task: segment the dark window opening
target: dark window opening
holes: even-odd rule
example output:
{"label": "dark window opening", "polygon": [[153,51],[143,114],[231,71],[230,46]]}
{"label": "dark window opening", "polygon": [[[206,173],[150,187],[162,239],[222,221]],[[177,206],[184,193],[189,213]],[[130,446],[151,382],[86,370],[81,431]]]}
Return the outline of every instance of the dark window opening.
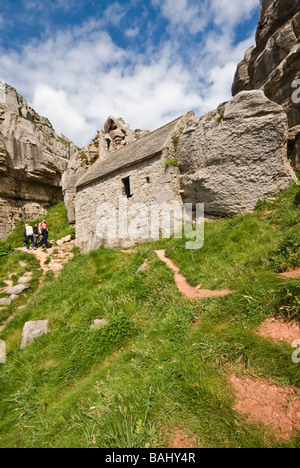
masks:
{"label": "dark window opening", "polygon": [[146,182],[149,183],[150,183],[150,177],[146,177]]}
{"label": "dark window opening", "polygon": [[124,194],[128,197],[126,198],[131,198],[132,196],[130,186],[130,177],[126,177],[128,178],[122,179],[122,181],[124,190]]}

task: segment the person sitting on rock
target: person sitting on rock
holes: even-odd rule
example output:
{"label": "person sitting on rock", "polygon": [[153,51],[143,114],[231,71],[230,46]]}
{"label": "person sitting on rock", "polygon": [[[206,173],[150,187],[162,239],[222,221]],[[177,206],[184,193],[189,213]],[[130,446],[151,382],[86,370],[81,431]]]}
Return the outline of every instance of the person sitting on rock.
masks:
{"label": "person sitting on rock", "polygon": [[48,235],[49,237],[48,229],[46,221],[44,218],[40,224],[40,228],[42,236],[42,240],[40,243],[39,247],[43,248],[44,246],[47,250],[49,248],[48,243]]}
{"label": "person sitting on rock", "polygon": [[24,234],[24,238],[26,245],[27,250],[31,249],[30,248],[30,241],[32,245],[33,248],[34,246],[34,240],[33,233],[34,235],[33,229],[30,225],[26,224],[25,223]]}

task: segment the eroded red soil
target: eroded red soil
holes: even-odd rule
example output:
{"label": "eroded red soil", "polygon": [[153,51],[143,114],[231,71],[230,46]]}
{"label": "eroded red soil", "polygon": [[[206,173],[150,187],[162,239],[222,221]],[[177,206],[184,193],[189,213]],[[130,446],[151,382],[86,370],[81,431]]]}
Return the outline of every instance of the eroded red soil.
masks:
{"label": "eroded red soil", "polygon": [[259,328],[258,333],[262,336],[266,338],[270,338],[278,344],[283,341],[285,341],[291,345],[295,340],[300,339],[300,326],[296,323],[289,323],[281,319],[269,318],[261,324]]}
{"label": "eroded red soil", "polygon": [[283,388],[271,384],[265,379],[254,380],[248,377],[239,378],[234,375],[229,378],[236,393],[237,398],[234,409],[242,414],[247,415],[249,423],[263,423],[271,428],[277,437],[286,440],[290,439],[295,431],[300,429],[300,398],[297,389],[292,387],[287,388]]}
{"label": "eroded red soil", "polygon": [[215,291],[203,289],[200,289],[201,285],[195,288],[188,284],[184,276],[179,273],[180,270],[176,266],[170,259],[165,256],[165,250],[154,251],[158,256],[168,267],[174,271],[175,275],[175,282],[177,287],[186,298],[191,299],[200,298],[198,299],[204,298],[225,296],[232,293],[232,291],[228,290]]}

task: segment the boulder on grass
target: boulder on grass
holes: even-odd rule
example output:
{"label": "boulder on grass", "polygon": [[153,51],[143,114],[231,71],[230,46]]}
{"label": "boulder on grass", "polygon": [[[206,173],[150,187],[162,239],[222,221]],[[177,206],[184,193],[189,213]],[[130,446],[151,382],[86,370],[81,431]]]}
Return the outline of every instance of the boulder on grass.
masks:
{"label": "boulder on grass", "polygon": [[96,319],[93,324],[92,324],[90,328],[95,330],[106,326],[107,324],[108,326],[108,321],[105,319]]}
{"label": "boulder on grass", "polygon": [[33,342],[33,340],[49,332],[48,327],[48,320],[43,320],[41,321],[34,321],[25,323],[25,325],[23,329],[21,347],[19,348],[23,349]]}
{"label": "boulder on grass", "polygon": [[6,306],[10,305],[12,301],[11,298],[0,298],[0,306]]}

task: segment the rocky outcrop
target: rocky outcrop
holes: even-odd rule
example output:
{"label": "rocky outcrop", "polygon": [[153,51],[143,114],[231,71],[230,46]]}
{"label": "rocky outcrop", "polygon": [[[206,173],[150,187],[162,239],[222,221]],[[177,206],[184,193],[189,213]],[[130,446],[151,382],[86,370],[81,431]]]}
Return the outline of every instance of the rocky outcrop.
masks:
{"label": "rocky outcrop", "polygon": [[282,107],[268,100],[262,91],[240,92],[231,102],[220,105],[217,111],[210,112],[205,116],[191,118],[180,139],[177,151],[177,158],[180,162],[181,182],[183,201],[187,203],[205,203],[205,210],[207,214],[216,215],[231,215],[254,210],[259,200],[270,198],[285,189],[297,180],[295,175],[287,159],[287,144],[288,126],[287,117]]}
{"label": "rocky outcrop", "polygon": [[263,89],[269,99],[283,106],[288,116],[289,128],[294,129],[289,144],[289,156],[295,168],[300,171],[300,157],[299,153],[300,137],[300,103],[293,102],[292,95],[295,90],[292,85],[295,80],[300,78],[300,0],[262,0],[258,27],[256,37],[256,47],[252,47],[247,51],[244,59],[239,65],[235,77],[232,90],[234,96],[244,90]]}
{"label": "rocky outcrop", "polygon": [[71,158],[67,169],[63,175],[62,182],[64,197],[68,219],[71,224],[75,224],[75,204],[76,186],[79,181],[87,172],[96,161],[101,161],[107,158],[112,153],[135,141],[151,131],[147,130],[140,130],[132,131],[129,125],[125,123],[123,119],[109,116],[104,126],[104,130],[98,130],[97,135],[93,142],[83,149],[75,153]]}
{"label": "rocky outcrop", "polygon": [[46,118],[40,117],[16,91],[15,89],[0,81],[0,239],[5,238],[13,228],[18,219],[33,219],[43,215],[51,205],[63,200],[61,184],[61,177],[66,168],[74,147],[69,141],[59,138]]}

